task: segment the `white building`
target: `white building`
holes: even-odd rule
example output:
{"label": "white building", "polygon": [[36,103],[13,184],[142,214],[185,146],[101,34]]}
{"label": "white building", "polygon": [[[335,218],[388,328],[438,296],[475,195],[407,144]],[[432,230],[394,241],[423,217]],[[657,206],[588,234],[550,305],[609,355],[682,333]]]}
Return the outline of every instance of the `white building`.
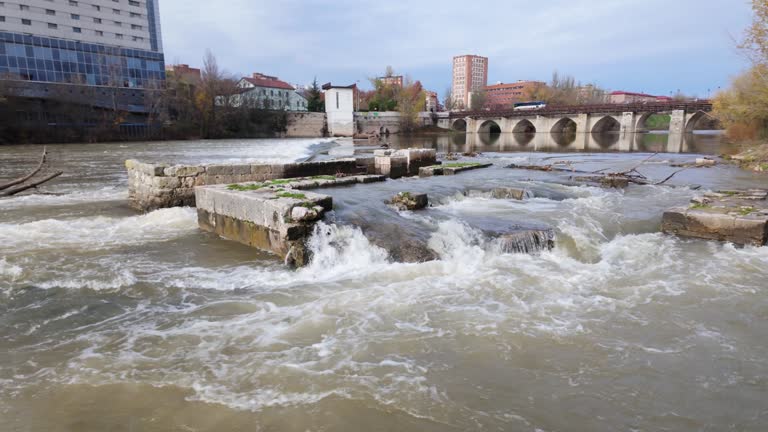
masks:
{"label": "white building", "polygon": [[329,83],[322,86],[325,91],[325,109],[327,116],[328,128],[331,136],[340,136],[349,137],[354,136],[355,132],[354,109],[354,102],[356,85],[346,86],[334,86]]}
{"label": "white building", "polygon": [[296,90],[292,85],[280,80],[276,77],[264,75],[259,73],[254,73],[252,77],[244,77],[238,82],[237,87],[241,90],[239,94],[233,96],[234,100],[232,102],[234,106],[239,106],[245,103],[256,108],[291,111],[307,111],[307,101],[303,96],[296,92]]}
{"label": "white building", "polygon": [[17,0],[0,2],[0,75],[7,78],[38,82],[68,83],[130,87],[147,87],[150,82],[161,81],[165,78],[162,40],[158,0]]}

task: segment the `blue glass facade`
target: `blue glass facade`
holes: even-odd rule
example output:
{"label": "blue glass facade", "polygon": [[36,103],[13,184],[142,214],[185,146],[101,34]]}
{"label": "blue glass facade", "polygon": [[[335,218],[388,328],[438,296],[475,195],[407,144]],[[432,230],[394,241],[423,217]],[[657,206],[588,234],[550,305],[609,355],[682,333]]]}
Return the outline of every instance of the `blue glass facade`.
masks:
{"label": "blue glass facade", "polygon": [[164,57],[162,53],[43,37],[4,32],[0,32],[0,76],[9,76],[25,80],[44,82],[73,83],[93,85],[104,85],[137,88],[142,88],[151,83],[165,80]]}
{"label": "blue glass facade", "polygon": [[153,51],[158,51],[158,39],[156,23],[155,8],[154,0],[147,0],[148,19],[150,38],[151,47]]}

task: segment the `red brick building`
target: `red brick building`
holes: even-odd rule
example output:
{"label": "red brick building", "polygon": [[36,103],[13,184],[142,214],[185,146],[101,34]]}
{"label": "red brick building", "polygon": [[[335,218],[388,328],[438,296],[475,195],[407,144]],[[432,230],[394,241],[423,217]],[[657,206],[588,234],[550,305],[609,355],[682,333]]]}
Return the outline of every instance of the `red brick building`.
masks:
{"label": "red brick building", "polygon": [[518,81],[513,83],[499,83],[484,87],[487,94],[486,106],[492,109],[499,109],[512,108],[515,103],[529,101],[530,95],[537,87],[546,86],[545,82],[534,81]]}
{"label": "red brick building", "polygon": [[380,77],[376,79],[382,82],[382,84],[401,88],[403,87],[404,80],[402,75],[398,76],[394,76]]}
{"label": "red brick building", "polygon": [[648,102],[668,102],[672,100],[670,97],[664,96],[656,96],[648,94],[619,91],[615,91],[610,94],[609,99],[610,103],[615,104],[624,104]]}
{"label": "red brick building", "polygon": [[199,84],[201,80],[201,70],[197,68],[192,68],[186,64],[179,64],[175,65],[166,65],[165,69],[168,74],[171,74],[177,78],[181,81],[190,84]]}

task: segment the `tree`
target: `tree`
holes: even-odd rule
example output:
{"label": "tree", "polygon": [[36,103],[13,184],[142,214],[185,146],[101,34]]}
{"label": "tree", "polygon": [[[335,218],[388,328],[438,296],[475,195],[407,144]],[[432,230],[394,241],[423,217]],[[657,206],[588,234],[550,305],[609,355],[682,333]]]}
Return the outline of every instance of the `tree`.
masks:
{"label": "tree", "polygon": [[477,111],[481,110],[485,107],[488,100],[487,92],[483,89],[481,89],[471,93],[470,110]]}
{"label": "tree", "polygon": [[752,23],[738,47],[751,63],[750,69],[741,74],[733,80],[730,88],[717,94],[713,102],[714,108],[713,115],[726,127],[729,137],[735,140],[750,140],[768,137],[768,0],[752,0],[752,7],[754,14]]}
{"label": "tree", "polygon": [[[402,90],[400,87],[391,82],[376,78],[370,79],[371,83],[374,88],[374,93],[369,102],[369,110],[374,111],[392,111],[397,110],[399,94]],[[385,73],[385,77],[390,77],[395,76],[395,72],[391,66],[387,66]]]}
{"label": "tree", "polygon": [[412,82],[410,78],[406,77],[403,87],[397,96],[397,104],[400,115],[400,124],[401,130],[407,131],[411,131],[418,126],[418,117],[419,113],[425,110],[426,102],[426,93],[423,88],[422,84],[418,81]]}
{"label": "tree", "polygon": [[324,112],[324,105],[322,99],[322,95],[320,87],[318,84],[316,77],[315,77],[310,88],[307,93],[308,107],[308,111],[313,112]]}
{"label": "tree", "polygon": [[220,108],[217,105],[217,100],[222,102],[221,110],[230,107],[237,99],[232,96],[236,94],[236,81],[228,74],[220,69],[216,59],[210,50],[208,50],[203,61],[203,68],[201,72],[201,81],[200,85],[197,89],[195,97],[196,106],[201,116],[200,126],[201,136],[207,137],[216,135],[222,131],[219,130],[220,125],[217,121],[217,115]]}
{"label": "tree", "polygon": [[454,106],[454,102],[453,97],[452,90],[450,87],[446,90],[444,98],[444,106],[447,111],[449,111],[453,110]]}

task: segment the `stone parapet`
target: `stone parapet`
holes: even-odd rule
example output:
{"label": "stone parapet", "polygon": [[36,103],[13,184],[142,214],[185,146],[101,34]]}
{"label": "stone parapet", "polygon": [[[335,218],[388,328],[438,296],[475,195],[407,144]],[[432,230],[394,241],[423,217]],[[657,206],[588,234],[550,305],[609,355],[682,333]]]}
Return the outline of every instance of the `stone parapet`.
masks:
{"label": "stone parapet", "polygon": [[259,182],[278,179],[302,177],[346,175],[364,173],[365,167],[360,168],[354,158],[329,161],[277,164],[188,165],[147,164],[134,160],[126,161],[130,205],[137,210],[146,211],[179,206],[195,206],[195,195],[194,188],[198,186],[252,182]]}

